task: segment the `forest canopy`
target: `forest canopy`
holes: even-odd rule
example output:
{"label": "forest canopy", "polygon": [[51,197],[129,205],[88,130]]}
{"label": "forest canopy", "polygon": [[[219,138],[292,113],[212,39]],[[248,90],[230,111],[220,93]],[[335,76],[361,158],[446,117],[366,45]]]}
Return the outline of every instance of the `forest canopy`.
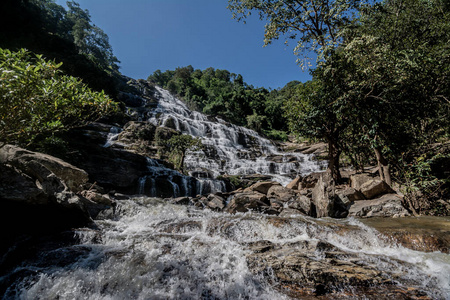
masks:
{"label": "forest canopy", "polygon": [[[448,192],[449,174],[444,172],[436,176],[435,167],[449,162],[450,154],[436,146],[449,139],[450,79],[450,2],[446,0],[407,0],[363,1],[283,0],[229,0],[229,8],[237,20],[243,20],[252,12],[258,13],[261,19],[266,21],[265,38],[266,44],[281,37],[296,40],[299,48],[318,52],[317,67],[311,71],[313,78],[311,82],[298,84],[291,96],[285,99],[285,113],[291,132],[302,137],[325,140],[329,146],[329,169],[336,181],[340,180],[340,156],[344,153],[353,166],[360,170],[364,165],[377,162],[381,179],[391,184],[391,176],[408,187],[409,195],[430,195],[436,199]],[[409,207],[414,210],[413,203]]]}
{"label": "forest canopy", "polygon": [[0,4],[0,48],[15,50],[25,48],[35,53],[43,54],[46,59],[54,59],[59,62],[63,62],[62,70],[71,75],[81,78],[92,88],[99,91],[104,90],[109,94],[114,96],[118,91],[119,79],[121,75],[119,71],[118,60],[114,55],[107,35],[98,27],[93,24],[89,12],[81,8],[79,4],[74,1],[67,1],[67,10],[61,5],[56,4],[54,0],[2,0]]}

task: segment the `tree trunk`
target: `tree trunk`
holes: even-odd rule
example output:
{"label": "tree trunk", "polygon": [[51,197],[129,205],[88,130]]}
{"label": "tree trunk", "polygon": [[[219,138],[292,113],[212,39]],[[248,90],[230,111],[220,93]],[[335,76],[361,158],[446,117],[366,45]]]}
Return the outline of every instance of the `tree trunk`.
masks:
{"label": "tree trunk", "polygon": [[328,155],[329,157],[328,170],[331,174],[336,183],[340,183],[341,181],[340,167],[339,160],[341,152],[335,144],[332,139],[328,139]]}
{"label": "tree trunk", "polygon": [[389,185],[393,184],[392,183],[390,173],[390,168],[388,163],[382,153],[381,148],[378,147],[374,148],[374,149],[378,164],[378,168],[380,176],[380,179],[384,181]]}
{"label": "tree trunk", "polygon": [[186,175],[185,173],[184,166],[185,154],[183,151],[181,154],[180,163],[180,167],[179,167],[182,174],[185,175]]}

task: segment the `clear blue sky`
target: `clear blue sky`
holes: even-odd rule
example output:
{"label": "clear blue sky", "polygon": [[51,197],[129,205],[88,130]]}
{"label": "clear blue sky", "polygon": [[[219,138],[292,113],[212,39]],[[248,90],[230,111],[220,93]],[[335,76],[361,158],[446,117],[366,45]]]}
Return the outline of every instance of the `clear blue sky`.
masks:
{"label": "clear blue sky", "polygon": [[[286,47],[283,40],[276,41],[271,45],[263,48],[264,23],[254,16],[245,24],[232,19],[232,13],[226,8],[228,0],[77,0],[81,7],[89,10],[92,22],[105,31],[108,35],[115,54],[120,59],[121,73],[133,78],[146,78],[157,69],[164,71],[191,65],[196,69],[205,69],[209,67],[224,69],[243,76],[246,82],[257,87],[278,88],[293,80],[305,81],[310,79],[309,71],[303,72],[296,63],[296,58],[292,52],[292,46]],[[57,0],[56,3],[63,5],[66,0]]]}

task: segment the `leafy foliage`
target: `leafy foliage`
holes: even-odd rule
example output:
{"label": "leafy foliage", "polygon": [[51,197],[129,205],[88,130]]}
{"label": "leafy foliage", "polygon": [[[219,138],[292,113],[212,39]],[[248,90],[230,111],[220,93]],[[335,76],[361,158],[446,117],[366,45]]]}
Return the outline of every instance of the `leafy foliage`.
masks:
{"label": "leafy foliage", "polygon": [[1,101],[0,112],[0,143],[16,143],[24,145],[31,143],[41,136],[45,136],[56,132],[83,125],[98,118],[103,114],[115,110],[116,104],[103,92],[95,92],[88,88],[80,79],[66,75],[59,69],[61,65],[54,62],[43,59],[41,55],[35,55],[25,50],[14,52],[0,48],[0,97]]}
{"label": "leafy foliage", "polygon": [[[352,15],[363,1],[357,0],[259,0],[229,0],[228,9],[232,11],[233,17],[239,21],[244,20],[254,11],[257,12],[261,20],[266,20],[264,40],[264,45],[269,45],[272,41],[280,38],[280,36],[286,38],[286,44],[289,39],[293,39],[297,40],[297,45],[294,51],[297,54],[308,51],[315,51],[322,59],[327,51],[336,47],[341,41],[341,29],[351,23],[352,19]],[[298,60],[302,66],[303,60]]]}
{"label": "leafy foliage", "polygon": [[297,95],[291,95],[286,106],[286,113],[291,129],[296,133],[312,137],[328,139],[330,129],[338,124],[336,135],[338,151],[346,151],[354,165],[361,166],[368,162],[370,153],[374,154],[380,168],[380,176],[389,183],[392,170],[399,181],[418,187],[424,193],[430,195],[429,184],[437,182],[431,173],[422,173],[430,164],[424,164],[420,158],[430,151],[430,145],[448,137],[449,131],[450,89],[450,50],[448,42],[450,38],[450,15],[447,2],[438,0],[418,1],[410,0],[398,1],[392,0],[364,7],[358,20],[352,26],[342,28],[340,35],[343,39],[339,46],[329,51],[326,58],[313,73],[313,82],[304,85],[309,89],[299,89]]}
{"label": "leafy foliage", "polygon": [[82,78],[90,87],[99,91],[104,90],[111,95],[116,95],[117,87],[120,82],[120,76],[117,58],[113,54],[107,35],[91,22],[89,12],[80,8],[76,2],[71,1],[67,2],[68,10],[50,0],[5,0],[0,2],[0,47],[15,50],[25,48],[37,53],[43,54],[47,58],[64,63],[61,68],[67,73],[73,76]]}
{"label": "leafy foliage", "polygon": [[203,145],[202,144],[200,138],[197,137],[195,138],[189,135],[180,134],[176,134],[171,136],[168,140],[160,140],[160,146],[162,146],[165,152],[169,153],[169,159],[174,165],[176,169],[184,173],[184,162],[187,151],[196,151],[201,149]]}

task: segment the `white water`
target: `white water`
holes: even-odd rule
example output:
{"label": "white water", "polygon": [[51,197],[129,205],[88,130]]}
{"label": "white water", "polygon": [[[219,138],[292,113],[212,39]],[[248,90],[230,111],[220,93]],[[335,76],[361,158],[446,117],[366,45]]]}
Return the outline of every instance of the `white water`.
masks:
{"label": "white water", "polygon": [[109,133],[108,132],[106,143],[102,146],[106,148],[107,148],[113,145],[114,143],[117,139],[119,135],[122,130],[121,128],[114,126],[112,126]]}
{"label": "white water", "polygon": [[140,178],[138,182],[139,183],[137,193],[153,197],[164,197],[193,196],[201,194],[206,194],[220,192],[226,189],[224,182],[222,181],[211,178],[193,178],[189,176],[186,176],[177,171],[165,167],[162,163],[155,159],[147,158],[147,167],[148,171],[146,175]]}
{"label": "white water", "polygon": [[[192,171],[208,171],[213,173],[214,177],[225,174],[232,175],[239,175],[258,174],[269,175],[284,185],[290,182],[293,176],[298,174],[305,175],[322,169],[323,167],[309,155],[297,153],[281,153],[272,142],[258,135],[255,131],[228,123],[220,119],[209,117],[201,113],[189,110],[185,104],[165,90],[157,87],[159,95],[159,104],[148,121],[158,126],[170,126],[186,134],[201,138],[203,143],[207,148],[208,155],[202,151],[190,153],[185,160],[187,168]],[[277,163],[269,158],[277,155]]]}
{"label": "white water", "polygon": [[[204,210],[200,211],[188,206],[174,206],[153,198],[137,198],[132,201],[119,202],[117,218],[110,220],[98,221],[99,231],[79,231],[78,235],[82,238],[83,244],[54,250],[53,257],[74,257],[69,253],[80,253],[63,267],[55,261],[53,265],[30,264],[16,269],[17,274],[32,269],[34,275],[20,280],[8,290],[5,298],[30,299],[283,299],[287,297],[274,290],[262,277],[252,274],[247,267],[245,243],[264,240],[279,244],[285,244],[301,240],[322,240],[330,243],[344,251],[357,254],[361,263],[375,264],[381,273],[402,273],[401,279],[426,291],[432,299],[450,299],[450,255],[439,253],[425,253],[411,250],[395,245],[379,237],[377,232],[355,220],[315,220],[304,217],[295,218],[274,227],[268,216],[248,214],[231,215]],[[339,234],[329,226],[321,226],[319,222],[328,223],[346,224],[357,228],[345,234]],[[315,259],[320,260],[323,254],[317,253]]]}

